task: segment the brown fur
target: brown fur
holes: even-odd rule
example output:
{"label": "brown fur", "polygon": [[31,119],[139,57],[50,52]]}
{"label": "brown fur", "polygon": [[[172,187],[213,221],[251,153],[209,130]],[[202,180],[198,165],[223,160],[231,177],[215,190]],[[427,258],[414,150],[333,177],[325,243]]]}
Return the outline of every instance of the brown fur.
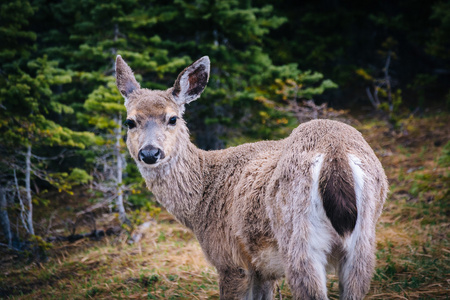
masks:
{"label": "brown fur", "polygon": [[[356,130],[349,126],[335,121],[317,120],[302,124],[286,139],[279,141],[263,141],[217,151],[202,151],[190,142],[188,130],[182,118],[185,103],[196,99],[205,87],[209,72],[209,60],[202,58],[181,73],[172,89],[165,91],[137,90],[128,95],[126,106],[129,118],[137,120],[138,125],[128,132],[127,144],[131,155],[135,160],[148,186],[160,203],[182,223],[194,232],[207,258],[218,269],[221,299],[272,299],[274,280],[286,276],[295,299],[326,299],[325,266],[328,261],[337,261],[340,275],[341,295],[343,299],[362,299],[368,290],[374,266],[375,224],[381,212],[387,191],[387,181],[381,165],[370,147]],[[139,161],[138,151],[149,144],[165,151],[166,157],[152,166]],[[175,126],[167,125],[167,120],[175,115],[179,118]],[[117,77],[118,90],[129,78]],[[116,66],[126,67],[122,61]]]}
{"label": "brown fur", "polygon": [[133,91],[140,89],[140,85],[139,84],[135,79],[132,71],[126,63],[121,59],[117,59],[116,62],[116,77],[118,85],[117,85],[119,90],[121,93],[125,98],[129,96]]}

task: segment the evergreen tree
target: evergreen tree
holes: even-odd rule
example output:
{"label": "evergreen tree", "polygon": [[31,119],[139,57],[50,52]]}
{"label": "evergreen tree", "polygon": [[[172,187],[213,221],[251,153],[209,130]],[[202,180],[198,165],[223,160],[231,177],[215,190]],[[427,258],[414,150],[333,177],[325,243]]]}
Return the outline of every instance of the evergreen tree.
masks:
{"label": "evergreen tree", "polygon": [[[125,213],[124,200],[124,193],[126,188],[123,183],[126,161],[124,157],[125,147],[122,137],[124,133],[122,125],[122,116],[125,111],[122,98],[116,90],[114,83],[114,61],[117,51],[117,46],[127,42],[120,30],[130,22],[122,20],[135,8],[136,1],[102,1],[98,2],[90,1],[64,1],[61,3],[49,4],[56,16],[56,21],[62,25],[67,22],[67,17],[72,19],[69,25],[64,28],[67,33],[67,42],[65,49],[53,48],[53,54],[57,57],[63,57],[66,66],[76,71],[78,78],[74,84],[68,88],[73,90],[66,93],[69,97],[78,94],[77,116],[79,125],[87,129],[95,131],[99,139],[99,143],[84,153],[92,165],[94,180],[93,185],[96,190],[102,192],[101,197],[110,201],[114,200],[119,213],[119,218],[122,223],[129,223]],[[45,45],[51,48],[52,41],[46,41]],[[68,102],[73,103],[77,100],[68,98]]]}
{"label": "evergreen tree", "polygon": [[[0,46],[0,95],[4,95],[9,79],[9,73],[14,72],[17,60],[21,58],[26,59],[29,55],[33,48],[33,43],[36,38],[35,33],[30,31],[25,28],[28,24],[27,20],[32,15],[34,11],[29,2],[18,0],[0,4],[0,39],[3,41]],[[1,213],[0,211],[1,222],[8,246],[12,247],[12,240],[10,226],[7,209],[8,208],[7,193],[11,180],[7,173],[10,169],[9,162],[13,159],[5,160],[10,157],[12,151],[7,151],[8,147],[4,145],[10,141],[0,135],[0,151],[2,159],[0,159],[0,189]],[[1,112],[0,130],[4,130],[4,127],[8,124],[8,119],[2,118],[9,113],[4,103],[7,100],[2,96],[0,99],[0,114]]]}
{"label": "evergreen tree", "polygon": [[[32,176],[36,176],[61,188],[68,188],[66,180],[70,177],[66,172],[49,172],[41,167],[42,158],[32,153],[41,151],[48,153],[47,149],[55,146],[74,147],[83,148],[94,140],[93,134],[74,131],[58,124],[55,120],[61,115],[73,113],[72,109],[59,101],[58,93],[54,92],[53,87],[63,85],[71,81],[71,72],[58,67],[58,62],[48,60],[47,56],[37,57],[35,51],[36,46],[34,42],[36,34],[26,28],[27,22],[35,11],[28,1],[16,1],[11,3],[2,4],[2,13],[4,17],[0,29],[5,41],[11,40],[16,42],[2,44],[0,51],[1,72],[0,77],[0,120],[0,146],[1,156],[0,163],[3,167],[1,177],[5,186],[11,185],[13,180],[16,187],[16,196],[20,205],[22,219],[24,227],[29,234],[34,235],[32,212],[33,201],[31,185]],[[22,177],[25,188],[20,188]]]}
{"label": "evergreen tree", "polygon": [[[264,41],[271,56],[278,65],[296,60],[301,69],[310,69],[319,71],[338,84],[340,88],[324,95],[322,99],[336,106],[371,105],[366,92],[367,82],[364,77],[354,75],[362,69],[370,76],[374,78],[384,77],[383,67],[386,63],[387,51],[395,52],[396,57],[391,60],[390,71],[394,92],[401,91],[407,100],[402,107],[413,108],[424,106],[424,98],[432,99],[436,103],[443,100],[444,96],[448,91],[449,62],[448,47],[449,36],[448,32],[448,3],[437,0],[427,1],[377,1],[371,0],[363,2],[351,0],[339,1],[304,1],[300,4],[295,4],[290,1],[281,0],[273,3],[275,11],[278,15],[286,17],[289,21],[269,33]],[[397,45],[395,49],[386,49],[386,45],[394,41]],[[258,3],[267,3],[270,1],[258,1]]]}
{"label": "evergreen tree", "polygon": [[87,118],[87,121],[98,129],[98,135],[102,140],[96,148],[96,179],[94,183],[97,190],[103,191],[102,197],[110,196],[110,199],[114,199],[119,213],[119,220],[123,223],[129,223],[126,214],[124,206],[124,195],[123,174],[126,164],[124,153],[126,148],[123,141],[123,136],[122,115],[126,113],[122,98],[115,88],[114,78],[111,76],[107,86],[101,85],[89,95],[85,103],[86,110],[95,113],[88,115],[80,115],[80,118]]}

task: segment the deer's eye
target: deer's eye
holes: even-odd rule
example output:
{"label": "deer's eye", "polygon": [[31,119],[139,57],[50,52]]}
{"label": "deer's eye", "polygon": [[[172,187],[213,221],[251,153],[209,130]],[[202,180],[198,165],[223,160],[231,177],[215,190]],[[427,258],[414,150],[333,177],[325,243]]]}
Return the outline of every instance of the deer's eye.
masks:
{"label": "deer's eye", "polygon": [[170,118],[168,122],[169,125],[175,125],[177,120],[177,118],[178,117],[174,116]]}
{"label": "deer's eye", "polygon": [[136,127],[136,124],[134,120],[128,119],[124,122],[124,125],[128,127],[128,129],[132,129]]}
{"label": "deer's eye", "polygon": [[238,269],[239,275],[241,277],[245,277],[246,273],[245,275],[245,270],[241,268]]}

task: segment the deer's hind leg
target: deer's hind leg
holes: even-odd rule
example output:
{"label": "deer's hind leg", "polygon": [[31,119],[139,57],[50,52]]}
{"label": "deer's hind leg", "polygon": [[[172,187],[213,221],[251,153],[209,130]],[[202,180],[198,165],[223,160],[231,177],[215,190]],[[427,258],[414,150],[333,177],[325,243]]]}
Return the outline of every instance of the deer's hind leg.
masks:
{"label": "deer's hind leg", "polygon": [[[379,205],[379,211],[376,211],[376,202],[383,202],[386,195],[385,188],[381,181],[377,186],[370,173],[366,174],[362,168],[359,159],[350,156],[350,166],[352,170],[355,187],[355,192],[358,215],[355,227],[352,233],[344,238],[342,245],[343,250],[341,259],[339,265],[339,277],[340,299],[363,299],[369,290],[375,264],[375,224],[381,212],[382,205]],[[379,200],[376,195],[379,195]]]}
{"label": "deer's hind leg", "polygon": [[357,223],[354,232],[344,240],[342,256],[339,265],[339,277],[340,299],[362,299],[368,293],[375,265],[375,227],[369,212],[360,210]]}
{"label": "deer's hind leg", "polygon": [[[293,231],[292,239],[286,254],[287,261],[286,274],[287,279],[295,300],[296,299],[327,299],[326,274],[327,256],[329,252],[329,246],[330,242],[326,233],[312,230]],[[304,224],[300,226],[312,226]]]}
{"label": "deer's hind leg", "polygon": [[[288,176],[280,176],[278,180],[274,181],[272,209],[270,213],[279,246],[285,261],[286,277],[295,299],[327,299],[326,274],[327,257],[331,250],[335,236],[325,215],[319,194],[318,183],[320,171],[323,160],[322,155],[315,158],[310,166],[296,169],[296,172],[306,172],[306,174],[292,174]],[[294,178],[293,182],[283,178]]]}
{"label": "deer's hind leg", "polygon": [[353,248],[348,247],[344,252],[339,265],[339,279],[340,299],[352,300],[363,299],[369,290],[375,264],[374,247],[362,239],[357,239],[357,240]]}

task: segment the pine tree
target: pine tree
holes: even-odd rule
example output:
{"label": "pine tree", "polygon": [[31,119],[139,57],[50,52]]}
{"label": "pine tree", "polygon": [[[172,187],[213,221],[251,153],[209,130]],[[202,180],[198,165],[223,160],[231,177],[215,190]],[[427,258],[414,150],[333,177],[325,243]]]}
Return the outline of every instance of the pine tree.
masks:
{"label": "pine tree", "polygon": [[[21,57],[25,58],[28,57],[33,47],[33,42],[36,37],[35,33],[27,30],[24,27],[28,24],[27,19],[34,13],[29,1],[18,0],[0,4],[0,38],[2,42],[0,46],[0,95],[4,94],[9,80],[8,73],[14,72],[16,60]],[[6,153],[4,145],[7,140],[0,136],[0,150],[3,155],[0,161],[0,169],[3,170],[0,175],[0,196],[1,206],[0,219],[4,232],[5,238],[9,247],[12,247],[12,240],[10,226],[7,209],[8,209],[7,190],[10,180],[5,171],[9,169],[7,164],[4,158],[9,157],[10,153]],[[0,111],[2,118],[6,113],[7,108],[4,103],[6,99],[0,96]],[[7,120],[3,118],[0,122],[0,131],[7,124]]]}
{"label": "pine tree", "polygon": [[43,149],[58,146],[83,148],[94,141],[94,137],[91,133],[77,132],[58,124],[55,120],[62,114],[71,114],[73,110],[59,101],[58,95],[54,92],[53,87],[70,83],[72,75],[70,71],[58,68],[58,62],[48,60],[47,56],[37,57],[35,40],[36,34],[25,27],[28,21],[35,11],[28,1],[16,1],[2,5],[2,13],[4,17],[1,24],[2,40],[11,42],[2,44],[0,51],[1,72],[0,77],[0,149],[1,155],[0,163],[3,167],[0,176],[2,183],[7,189],[11,186],[17,187],[15,195],[19,202],[21,210],[21,215],[24,227],[30,235],[35,235],[32,216],[33,199],[31,185],[31,181],[34,176],[47,181],[61,188],[67,187],[68,174],[59,172],[52,173],[42,168],[42,157],[33,154]]}
{"label": "pine tree", "polygon": [[[70,113],[71,109],[56,101],[58,97],[53,97],[51,86],[64,84],[70,81],[71,77],[67,72],[56,67],[56,63],[49,62],[46,57],[32,60],[27,64],[25,71],[20,69],[18,74],[8,74],[8,79],[5,86],[0,90],[3,108],[1,117],[3,121],[0,131],[2,136],[1,141],[2,150],[12,162],[8,163],[17,171],[24,174],[25,192],[25,203],[27,226],[27,231],[34,236],[34,231],[32,223],[32,201],[30,180],[32,175],[37,176],[60,187],[64,187],[64,177],[59,174],[51,174],[38,168],[37,164],[33,166],[32,159],[42,160],[31,152],[34,148],[38,151],[42,147],[62,146],[83,148],[94,141],[94,134],[76,132],[60,125],[50,119],[51,114]],[[20,159],[22,155],[24,162]],[[17,196],[20,196],[19,190]]]}
{"label": "pine tree", "polygon": [[[209,55],[213,64],[212,74],[209,87],[201,103],[195,103],[187,116],[193,133],[202,148],[211,149],[224,147],[223,140],[233,136],[237,128],[236,124],[243,119],[253,120],[262,127],[261,111],[269,110],[255,100],[258,85],[275,79],[276,68],[262,48],[263,37],[270,29],[278,27],[285,19],[273,16],[271,6],[252,7],[250,3],[242,4],[238,1],[177,1],[170,3],[159,1],[109,1],[109,3],[67,0],[50,6],[60,27],[69,21],[72,25],[64,29],[66,40],[63,44],[70,49],[52,48],[50,52],[63,57],[67,66],[80,72],[80,83],[84,79],[82,86],[76,84],[77,89],[88,94],[95,90],[98,84],[105,84],[106,79],[112,72],[111,63],[116,52],[126,57],[137,74],[141,74],[146,88],[166,88],[172,85],[175,77],[187,65],[202,55]],[[250,130],[242,133],[247,134],[255,133]],[[47,36],[51,36],[51,30]]]}
{"label": "pine tree", "polygon": [[100,86],[89,95],[85,103],[86,110],[94,113],[90,115],[79,115],[80,118],[85,119],[99,130],[98,135],[102,140],[96,148],[96,153],[97,157],[96,162],[96,176],[97,180],[94,182],[96,189],[104,192],[103,197],[107,196],[114,200],[118,210],[120,223],[129,223],[126,214],[124,206],[124,196],[123,173],[126,165],[126,161],[124,155],[125,146],[123,140],[123,134],[122,115],[125,114],[125,110],[122,96],[113,88],[115,85],[112,75],[107,85]]}

